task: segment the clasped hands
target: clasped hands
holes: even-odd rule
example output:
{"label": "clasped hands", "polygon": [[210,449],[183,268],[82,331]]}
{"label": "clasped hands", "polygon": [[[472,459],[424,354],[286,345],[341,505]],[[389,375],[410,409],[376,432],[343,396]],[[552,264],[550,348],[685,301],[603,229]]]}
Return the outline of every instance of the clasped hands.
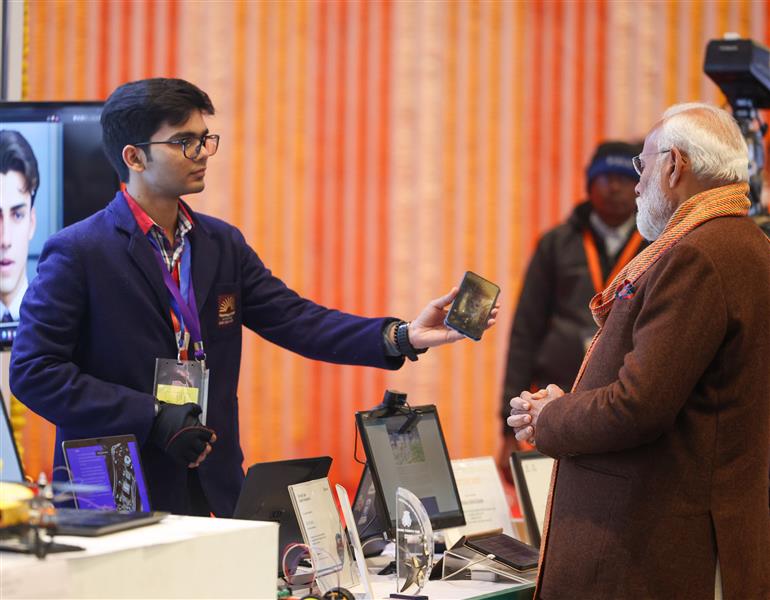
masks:
{"label": "clasped hands", "polygon": [[563,396],[565,392],[555,384],[549,384],[545,389],[541,389],[534,393],[525,390],[518,396],[511,399],[510,404],[511,408],[510,415],[507,419],[507,424],[514,429],[516,439],[520,441],[526,441],[531,444],[535,445],[538,418],[544,406],[556,398]]}

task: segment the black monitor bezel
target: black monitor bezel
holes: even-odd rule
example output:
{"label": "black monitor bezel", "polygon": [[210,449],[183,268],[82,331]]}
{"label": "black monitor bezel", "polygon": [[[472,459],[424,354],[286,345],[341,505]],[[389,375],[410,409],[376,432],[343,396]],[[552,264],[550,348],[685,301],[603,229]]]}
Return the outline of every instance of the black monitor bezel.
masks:
{"label": "black monitor bezel", "polygon": [[466,523],[462,503],[451,462],[445,438],[436,405],[423,405],[419,406],[405,406],[394,409],[388,408],[355,412],[356,423],[367,460],[373,482],[375,486],[378,504],[381,511],[381,519],[384,530],[391,539],[395,539],[396,519],[389,514],[388,504],[385,500],[384,491],[368,436],[364,423],[365,419],[374,418],[379,419],[394,416],[402,417],[410,412],[434,416],[445,458],[447,463],[453,489],[456,497],[459,514],[447,517],[431,518],[431,524],[434,530],[464,526]]}
{"label": "black monitor bezel", "polygon": [[104,101],[94,100],[63,100],[59,101],[25,100],[14,100],[10,101],[4,100],[0,100],[0,106],[6,106],[14,108],[19,107],[40,107],[79,106],[90,106],[101,107],[104,105]]}

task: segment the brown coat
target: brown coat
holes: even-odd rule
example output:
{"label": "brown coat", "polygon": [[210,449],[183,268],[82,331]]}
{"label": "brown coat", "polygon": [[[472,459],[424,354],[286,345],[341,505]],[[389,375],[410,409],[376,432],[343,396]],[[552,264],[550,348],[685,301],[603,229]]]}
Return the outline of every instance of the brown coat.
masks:
{"label": "brown coat", "polygon": [[554,491],[550,525],[541,569],[540,598],[620,599],[624,598],[713,599],[716,557],[718,552],[725,599],[770,599],[770,516],[768,493],[770,462],[770,243],[747,217],[724,217],[708,221],[684,237],[642,276],[631,299],[616,300],[577,391],[549,403],[540,414],[535,437],[540,451],[561,459]]}

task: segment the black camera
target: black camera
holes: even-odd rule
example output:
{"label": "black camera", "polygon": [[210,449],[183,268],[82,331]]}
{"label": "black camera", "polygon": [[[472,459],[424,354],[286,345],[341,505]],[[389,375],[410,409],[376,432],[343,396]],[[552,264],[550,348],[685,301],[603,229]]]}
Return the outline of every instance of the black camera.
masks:
{"label": "black camera", "polygon": [[770,108],[770,49],[749,39],[722,39],[710,41],[706,48],[704,71],[719,87],[727,98],[734,111],[739,110],[746,106],[746,102],[750,102],[754,109]]}
{"label": "black camera", "polygon": [[704,65],[704,71],[718,86],[726,97],[748,146],[749,154],[749,175],[750,197],[752,204],[752,213],[757,214],[761,211],[760,201],[762,186],[762,173],[764,165],[764,153],[763,138],[767,130],[767,124],[761,120],[758,109],[770,108],[770,49],[752,40],[726,37],[724,39],[711,41],[707,44]]}

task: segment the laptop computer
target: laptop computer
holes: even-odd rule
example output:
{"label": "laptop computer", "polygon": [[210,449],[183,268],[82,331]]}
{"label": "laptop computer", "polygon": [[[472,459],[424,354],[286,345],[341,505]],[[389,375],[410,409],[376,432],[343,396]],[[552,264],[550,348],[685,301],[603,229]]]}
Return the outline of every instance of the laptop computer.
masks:
{"label": "laptop computer", "polygon": [[138,443],[133,434],[76,440],[63,441],[62,445],[65,462],[70,478],[75,509],[59,508],[56,514],[56,533],[61,535],[96,536],[155,523],[164,518],[168,513],[151,511],[150,493],[144,476]]}
{"label": "laptop computer", "polygon": [[287,486],[327,477],[333,459],[328,456],[319,457],[261,463],[257,463],[249,467],[233,516],[238,519],[279,522],[279,541],[278,568],[280,576],[282,552],[289,544],[304,541],[302,536]]}
{"label": "laptop computer", "polygon": [[144,526],[156,523],[166,517],[169,513],[159,511],[149,512],[139,512],[125,513],[101,510],[83,510],[68,508],[60,508],[56,510],[55,521],[56,525],[54,531],[56,535],[67,535],[85,537],[94,537]]}
{"label": "laptop computer", "polygon": [[62,445],[65,462],[73,488],[73,497],[76,508],[107,510],[123,512],[150,511],[150,498],[141,463],[139,447],[136,438],[131,434],[105,437],[64,441]]}
{"label": "laptop computer", "polygon": [[[84,467],[89,464],[81,460],[85,454],[76,459],[74,455],[72,465],[82,476],[82,488],[73,492],[82,504],[92,505],[96,510],[83,510],[60,508],[56,510],[56,535],[97,536],[158,522],[169,513],[150,511],[149,497],[134,436],[116,436],[116,438],[101,438],[97,440],[83,440],[64,442],[66,462],[67,458],[66,447],[87,448],[96,446],[95,442],[102,442],[97,448],[112,447],[115,443],[128,444],[124,449],[135,455],[133,474],[138,492],[138,498],[146,498],[146,502],[140,505],[142,510],[138,512],[116,512],[116,502],[110,488],[102,481],[105,476],[109,479],[109,472],[100,468],[98,462],[91,460],[90,469]],[[15,483],[24,483],[24,472],[4,401],[0,393],[0,480]],[[130,479],[125,476],[117,478],[121,494],[119,500],[123,506],[131,488]],[[117,449],[109,456],[118,458],[122,454]],[[124,457],[123,467],[126,471],[129,467]],[[110,490],[109,499],[103,493]],[[106,453],[101,460],[106,461]],[[101,472],[101,480],[96,476]]]}

